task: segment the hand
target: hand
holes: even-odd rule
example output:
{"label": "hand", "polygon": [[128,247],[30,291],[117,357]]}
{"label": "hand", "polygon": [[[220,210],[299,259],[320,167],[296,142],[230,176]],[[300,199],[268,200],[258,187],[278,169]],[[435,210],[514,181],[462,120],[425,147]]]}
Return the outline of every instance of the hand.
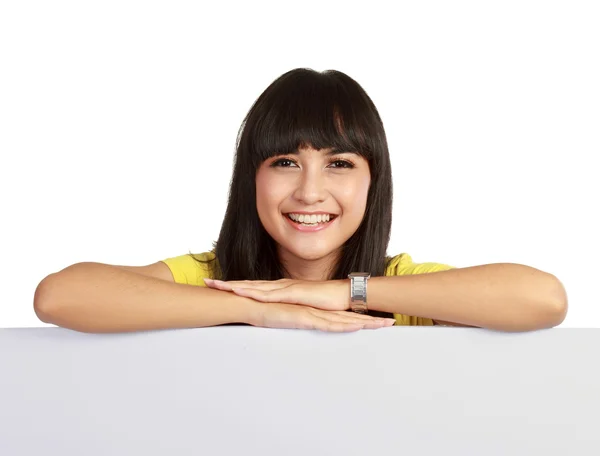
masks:
{"label": "hand", "polygon": [[301,305],[282,303],[257,303],[256,313],[249,323],[254,326],[273,328],[302,329],[313,329],[331,332],[353,332],[362,329],[375,329],[394,325],[395,319],[379,318],[352,312],[340,311],[329,311]]}
{"label": "hand", "polygon": [[349,309],[350,295],[350,280],[307,281],[290,279],[281,279],[273,281],[223,281],[208,279],[203,279],[208,287],[225,291],[231,291],[238,295],[267,303],[283,303],[303,305],[319,309],[334,311],[344,311]]}

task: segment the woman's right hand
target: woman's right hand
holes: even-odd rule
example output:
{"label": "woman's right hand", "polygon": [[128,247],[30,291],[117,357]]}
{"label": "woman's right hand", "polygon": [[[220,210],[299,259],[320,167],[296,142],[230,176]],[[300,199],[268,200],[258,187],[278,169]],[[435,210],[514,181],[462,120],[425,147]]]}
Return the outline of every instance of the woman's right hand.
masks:
{"label": "woman's right hand", "polygon": [[331,332],[351,332],[363,329],[374,329],[391,326],[396,322],[392,319],[374,317],[353,312],[324,310],[302,305],[282,303],[267,303],[257,302],[256,312],[250,324],[254,326],[273,328],[300,329],[313,329]]}

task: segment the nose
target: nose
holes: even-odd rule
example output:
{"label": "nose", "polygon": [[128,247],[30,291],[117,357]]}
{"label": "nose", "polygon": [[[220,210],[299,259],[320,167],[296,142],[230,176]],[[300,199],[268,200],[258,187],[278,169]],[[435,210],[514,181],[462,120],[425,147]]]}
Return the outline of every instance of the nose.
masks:
{"label": "nose", "polygon": [[296,199],[307,205],[312,205],[324,201],[326,197],[326,179],[321,169],[317,167],[310,167],[310,169],[304,169],[298,179],[298,184],[293,196]]}

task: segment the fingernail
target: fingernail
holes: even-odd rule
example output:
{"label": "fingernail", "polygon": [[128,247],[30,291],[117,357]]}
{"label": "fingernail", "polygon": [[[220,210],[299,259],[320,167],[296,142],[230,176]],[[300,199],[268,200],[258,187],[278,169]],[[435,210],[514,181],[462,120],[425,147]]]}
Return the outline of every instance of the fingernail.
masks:
{"label": "fingernail", "polygon": [[211,279],[205,278],[203,279],[205,283],[209,284],[215,282]]}

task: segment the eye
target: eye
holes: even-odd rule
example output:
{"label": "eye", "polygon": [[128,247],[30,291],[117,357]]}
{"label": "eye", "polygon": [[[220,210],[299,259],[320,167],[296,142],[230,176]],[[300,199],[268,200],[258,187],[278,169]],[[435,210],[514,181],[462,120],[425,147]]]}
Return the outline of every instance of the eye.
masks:
{"label": "eye", "polygon": [[347,168],[351,169],[354,168],[354,164],[349,161],[345,160],[337,160],[330,162],[333,164],[338,164],[338,166],[334,166],[334,168]]}
{"label": "eye", "polygon": [[290,167],[289,163],[294,164],[295,164],[295,162],[289,159],[279,159],[281,160],[277,160],[270,165],[272,167]]}
{"label": "eye", "polygon": [[[330,165],[336,165],[331,167],[335,168],[333,169],[344,168],[351,169],[355,167],[354,164],[349,161],[345,160],[338,159],[331,162]],[[280,159],[273,162],[270,166],[273,167],[278,167],[289,168],[296,164],[293,160],[289,159]]]}

